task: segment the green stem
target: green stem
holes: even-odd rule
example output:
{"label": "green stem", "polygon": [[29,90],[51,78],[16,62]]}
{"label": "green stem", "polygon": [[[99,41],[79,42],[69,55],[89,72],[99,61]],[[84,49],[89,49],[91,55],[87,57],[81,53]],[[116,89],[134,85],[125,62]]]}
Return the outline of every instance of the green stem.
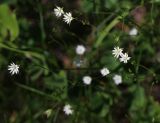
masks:
{"label": "green stem", "polygon": [[56,123],[57,119],[60,109],[58,108],[55,113],[55,115],[53,121],[55,123]]}
{"label": "green stem", "polygon": [[100,34],[100,35],[97,40],[94,46],[96,48],[100,46],[103,40],[108,34],[111,29],[118,23],[119,23],[120,20],[124,17],[128,15],[128,12],[127,12],[123,13],[123,14],[118,16],[105,28]]}
{"label": "green stem", "polygon": [[137,64],[135,70],[136,74],[138,74],[140,62],[142,54],[142,50],[141,50],[137,60]]}
{"label": "green stem", "polygon": [[45,58],[41,55],[37,53],[30,51],[25,51],[14,48],[8,46],[2,43],[0,43],[0,47],[8,50],[22,54],[27,55],[25,56],[31,57],[32,56],[37,58],[43,61],[44,61]]}
{"label": "green stem", "polygon": [[17,86],[24,89],[32,92],[42,96],[47,97],[53,100],[53,97],[41,91],[31,87],[18,83],[15,83]]}
{"label": "green stem", "polygon": [[44,26],[43,13],[41,5],[39,5],[39,12],[40,22],[41,36],[41,40],[44,47],[45,45],[44,44],[46,43],[44,43],[46,35],[45,33]]}

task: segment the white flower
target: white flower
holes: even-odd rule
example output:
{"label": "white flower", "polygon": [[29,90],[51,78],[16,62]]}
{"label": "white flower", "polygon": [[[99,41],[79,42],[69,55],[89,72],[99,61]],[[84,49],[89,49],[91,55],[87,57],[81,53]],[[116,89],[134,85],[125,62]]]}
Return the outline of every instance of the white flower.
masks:
{"label": "white flower", "polygon": [[112,50],[112,54],[115,55],[113,56],[117,58],[122,55],[122,53],[123,49],[118,47],[114,47],[114,50]]}
{"label": "white flower", "polygon": [[48,119],[50,117],[52,113],[52,109],[47,109],[44,113],[47,117]]}
{"label": "white flower", "polygon": [[73,112],[72,107],[68,104],[64,106],[63,110],[66,115],[71,115]]}
{"label": "white flower", "polygon": [[119,84],[122,83],[122,77],[119,75],[115,75],[113,78],[114,81],[117,86]]}
{"label": "white flower", "polygon": [[132,28],[129,32],[129,35],[134,36],[136,36],[138,34],[138,30],[136,28]]}
{"label": "white flower", "polygon": [[103,75],[101,76],[105,76],[109,74],[111,72],[106,68],[102,68],[100,71],[100,73]]}
{"label": "white flower", "polygon": [[93,79],[89,76],[84,76],[83,79],[83,83],[87,85],[90,85],[92,80]]}
{"label": "white flower", "polygon": [[76,53],[79,55],[83,55],[86,50],[84,46],[82,45],[78,45],[76,48]]}
{"label": "white flower", "polygon": [[128,59],[129,61],[131,57],[130,56],[129,58],[127,53],[125,53],[121,55],[120,62],[122,62],[127,63],[128,61]]}
{"label": "white flower", "polygon": [[57,6],[54,10],[54,12],[57,17],[61,17],[63,13],[64,13],[63,8]]}
{"label": "white flower", "polygon": [[13,63],[12,62],[9,66],[8,64],[8,70],[10,71],[11,75],[18,74],[19,72],[19,65],[17,65]]}
{"label": "white flower", "polygon": [[67,22],[65,23],[70,24],[73,19],[72,15],[69,11],[69,13],[65,13],[64,16],[63,20],[65,21],[63,22]]}

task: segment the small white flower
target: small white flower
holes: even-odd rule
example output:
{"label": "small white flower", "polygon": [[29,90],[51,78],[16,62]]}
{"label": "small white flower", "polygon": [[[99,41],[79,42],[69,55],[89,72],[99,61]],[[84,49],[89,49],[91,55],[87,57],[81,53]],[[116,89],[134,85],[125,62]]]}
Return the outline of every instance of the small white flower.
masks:
{"label": "small white flower", "polygon": [[9,66],[8,64],[8,70],[10,71],[11,75],[18,74],[19,72],[19,65],[17,65],[13,63],[12,62]]}
{"label": "small white flower", "polygon": [[119,75],[115,75],[113,78],[114,81],[116,85],[120,85],[118,84],[122,83],[122,77]]}
{"label": "small white flower", "polygon": [[131,57],[130,56],[129,58],[127,53],[125,53],[121,55],[120,62],[122,62],[127,63],[128,61],[128,59],[129,61]]}
{"label": "small white flower", "polygon": [[87,85],[90,85],[92,80],[93,79],[89,76],[84,76],[83,79],[83,83]]}
{"label": "small white flower", "polygon": [[50,117],[52,113],[52,109],[47,109],[44,113],[47,117],[48,119]]}
{"label": "small white flower", "polygon": [[105,76],[109,74],[111,72],[106,68],[102,68],[100,71],[100,73],[103,75],[101,76]]}
{"label": "small white flower", "polygon": [[86,50],[84,46],[82,45],[78,45],[76,48],[76,53],[79,55],[83,55]]}
{"label": "small white flower", "polygon": [[129,35],[134,36],[136,36],[138,34],[138,30],[136,28],[132,28],[129,32]]}
{"label": "small white flower", "polygon": [[66,115],[71,115],[73,112],[72,107],[68,104],[64,106],[63,110]]}
{"label": "small white flower", "polygon": [[64,13],[63,8],[57,6],[54,10],[54,12],[57,17],[61,17],[63,13]]}
{"label": "small white flower", "polygon": [[64,19],[63,17],[64,22],[67,22],[65,23],[70,24],[73,19],[72,14],[69,12],[64,14]]}
{"label": "small white flower", "polygon": [[114,50],[112,50],[112,54],[115,55],[113,56],[117,58],[122,55],[122,53],[123,49],[118,47],[114,47]]}

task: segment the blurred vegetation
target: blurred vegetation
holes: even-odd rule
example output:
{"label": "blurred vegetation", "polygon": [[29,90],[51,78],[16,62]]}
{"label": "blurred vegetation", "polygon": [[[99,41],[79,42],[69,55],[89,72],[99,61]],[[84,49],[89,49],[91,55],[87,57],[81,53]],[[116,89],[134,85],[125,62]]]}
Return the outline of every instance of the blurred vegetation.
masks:
{"label": "blurred vegetation", "polygon": [[[160,0],[2,0],[0,3],[0,64],[1,68],[0,75],[0,122],[5,123],[93,123],[160,123],[160,71]],[[70,26],[64,23],[62,19],[57,19],[52,10],[57,6],[62,6],[67,12],[71,11],[76,19],[71,22]],[[122,64],[112,56],[112,49],[116,46],[120,46],[126,50],[132,58],[128,64]],[[11,76],[7,70],[7,66],[12,62],[20,64],[20,73],[15,76]],[[86,45],[87,51],[83,57],[79,58],[75,52],[75,47],[79,44]],[[74,111],[73,115],[66,116],[63,111],[63,106],[68,103],[72,105]],[[93,83],[89,86],[84,86],[81,78],[85,75],[89,75],[93,77]],[[108,67],[112,73],[107,77],[101,77],[99,70],[104,66]],[[122,75],[123,83],[117,86],[113,83],[112,76],[118,74]],[[138,29],[138,35],[134,36],[128,35],[129,30],[134,27]],[[84,61],[81,68],[76,68],[74,62],[79,62],[80,59]],[[51,112],[47,118],[46,111]]]}

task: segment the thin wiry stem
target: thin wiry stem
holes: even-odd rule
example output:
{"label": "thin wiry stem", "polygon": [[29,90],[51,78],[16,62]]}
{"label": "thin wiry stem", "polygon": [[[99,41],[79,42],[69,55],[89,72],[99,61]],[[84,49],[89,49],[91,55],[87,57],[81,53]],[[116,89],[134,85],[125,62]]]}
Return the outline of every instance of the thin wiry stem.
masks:
{"label": "thin wiry stem", "polygon": [[41,40],[44,47],[45,45],[45,41],[44,43],[46,35],[45,33],[44,26],[43,13],[42,6],[40,4],[38,5],[39,11],[40,22],[41,36]]}
{"label": "thin wiry stem", "polygon": [[53,123],[56,123],[57,119],[60,109],[59,107],[56,111],[55,115],[53,119]]}
{"label": "thin wiry stem", "polygon": [[53,96],[47,94],[39,90],[25,85],[15,82],[15,86],[16,85],[19,87],[32,92],[42,96],[46,97],[50,99],[55,100],[53,97]]}

